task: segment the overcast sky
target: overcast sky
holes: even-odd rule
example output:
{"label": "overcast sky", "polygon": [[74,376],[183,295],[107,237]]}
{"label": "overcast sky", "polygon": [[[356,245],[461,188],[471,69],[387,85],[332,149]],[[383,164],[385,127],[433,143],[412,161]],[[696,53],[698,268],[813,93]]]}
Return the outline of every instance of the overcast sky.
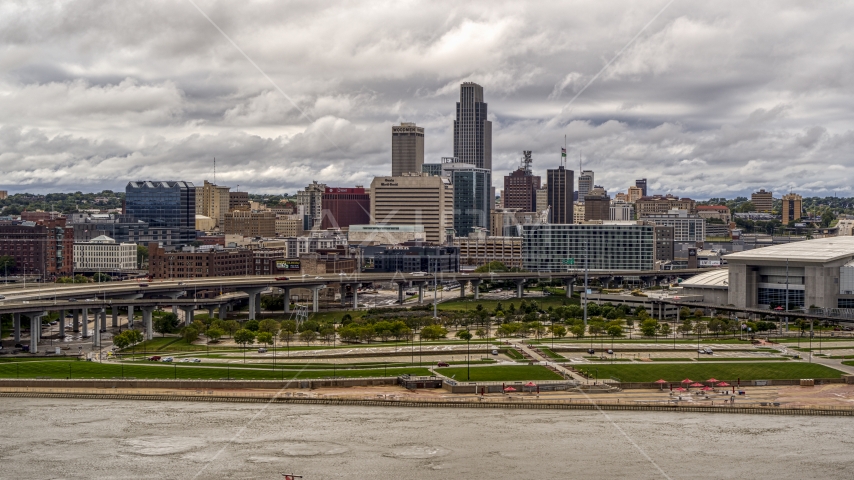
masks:
{"label": "overcast sky", "polygon": [[566,134],[571,168],[577,171],[579,155],[612,196],[645,176],[653,193],[671,193],[698,198],[745,195],[759,188],[821,196],[854,196],[851,172],[854,165],[854,4],[843,2],[644,1],[640,2],[391,2],[148,0],[141,2],[98,0],[61,1],[0,1],[0,189],[18,192],[123,190],[128,180],[212,180],[215,156],[217,183],[258,193],[293,193],[314,179],[335,186],[369,185],[373,176],[390,174],[391,125],[405,120],[426,128],[426,162],[453,154],[452,124],[461,81],[481,83],[493,125],[493,181],[500,189],[504,176],[517,166],[522,150],[533,150],[535,171],[541,174],[557,165]]}

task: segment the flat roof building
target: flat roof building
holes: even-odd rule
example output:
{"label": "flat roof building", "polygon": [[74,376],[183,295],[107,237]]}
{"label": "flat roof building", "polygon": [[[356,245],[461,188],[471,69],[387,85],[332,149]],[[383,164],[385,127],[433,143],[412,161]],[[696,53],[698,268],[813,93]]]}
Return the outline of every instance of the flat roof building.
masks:
{"label": "flat roof building", "polygon": [[813,306],[821,308],[854,308],[854,237],[828,237],[760,248],[731,254],[724,257],[728,264],[729,274],[729,302],[737,307],[758,308],[785,306],[788,298],[789,308],[808,307]]}
{"label": "flat roof building", "polygon": [[420,225],[424,227],[427,242],[442,243],[445,239],[447,230],[453,230],[454,220],[454,187],[449,178],[422,174],[406,174],[396,177],[376,177],[371,184],[371,225]]}
{"label": "flat roof building", "polygon": [[417,127],[415,123],[409,123],[403,122],[398,126],[392,126],[392,176],[399,176],[405,173],[421,173],[424,161],[424,127]]}
{"label": "flat roof building", "polygon": [[773,199],[772,192],[768,191],[768,192],[761,188],[759,192],[755,192],[751,194],[751,203],[753,204],[755,212],[770,213],[773,209]]}
{"label": "flat roof building", "polygon": [[75,243],[73,247],[75,272],[92,272],[117,273],[131,271],[137,269],[137,245],[133,243],[118,243],[112,238],[105,236],[99,236],[88,242]]}

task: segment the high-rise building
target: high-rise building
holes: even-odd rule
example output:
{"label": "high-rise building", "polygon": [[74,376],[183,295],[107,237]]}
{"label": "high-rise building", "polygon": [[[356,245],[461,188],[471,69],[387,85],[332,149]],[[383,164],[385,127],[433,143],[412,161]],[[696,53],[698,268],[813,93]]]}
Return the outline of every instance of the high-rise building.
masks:
{"label": "high-rise building", "polygon": [[191,182],[177,181],[138,181],[129,183],[126,187],[125,206],[125,214],[136,220],[147,222],[150,227],[165,228],[170,229],[173,244],[188,244],[196,240],[195,228],[196,188]]}
{"label": "high-rise building", "polygon": [[648,195],[647,190],[647,180],[648,179],[644,178],[643,179],[639,179],[635,181],[635,187],[639,188],[643,191],[642,192],[641,196],[646,196]]}
{"label": "high-rise building", "polygon": [[463,163],[471,164],[479,168],[492,169],[492,124],[487,119],[487,104],[483,100],[483,86],[470,82],[465,82],[461,85],[460,100],[456,105],[456,119],[454,123],[454,155]]}
{"label": "high-rise building", "polygon": [[640,217],[640,219],[659,226],[673,227],[674,231],[673,236],[674,241],[679,242],[704,242],[706,234],[706,220],[696,215],[690,214],[684,210],[673,210],[665,214],[651,214]]}
{"label": "high-rise building", "polygon": [[573,219],[575,224],[582,224],[585,220],[585,204],[577,201],[573,203]]}
{"label": "high-rise building", "polygon": [[308,185],[305,189],[297,192],[297,206],[305,206],[305,213],[308,218],[308,222],[307,229],[309,230],[320,227],[322,221],[323,209],[322,199],[326,189],[326,185],[313,180],[313,183]]}
{"label": "high-rise building", "polygon": [[782,196],[782,224],[787,225],[792,222],[799,220],[801,218],[802,208],[802,198],[799,194],[790,193]]}
{"label": "high-rise building", "polygon": [[549,207],[548,192],[548,184],[542,184],[540,188],[537,189],[535,193],[536,199],[535,204],[540,211],[544,210]]}
{"label": "high-rise building", "polygon": [[454,188],[448,177],[425,174],[405,174],[398,177],[375,177],[371,184],[371,225],[423,225],[427,242],[443,243],[449,230],[453,230]]}
{"label": "high-rise building", "polygon": [[584,198],[585,212],[585,221],[590,221],[599,220],[606,221],[610,220],[610,197],[604,189],[596,185]]}
{"label": "high-rise building", "polygon": [[590,170],[583,170],[580,174],[578,180],[578,194],[577,198],[579,202],[584,202],[585,197],[594,187],[594,172]]}
{"label": "high-rise building", "polygon": [[226,213],[223,232],[228,235],[240,235],[246,237],[256,237],[267,238],[276,236],[276,215],[271,212],[239,211]]}
{"label": "high-rise building", "polygon": [[363,187],[349,188],[327,188],[322,196],[322,213],[321,229],[349,227],[351,225],[360,225],[370,223],[370,196]]}
{"label": "high-rise building", "polygon": [[573,208],[574,172],[561,165],[556,169],[547,169],[547,205],[551,208],[550,213],[550,223],[559,224],[569,224],[573,223]]}
{"label": "high-rise building", "polygon": [[646,190],[636,186],[633,186],[628,189],[626,197],[626,201],[629,203],[634,203],[645,196],[644,191]]}
{"label": "high-rise building", "polygon": [[424,161],[424,127],[417,127],[415,123],[407,123],[403,122],[398,126],[392,126],[392,176],[399,176],[405,173],[421,173]]}
{"label": "high-rise building", "polygon": [[229,192],[229,202],[228,211],[237,210],[249,210],[251,206],[248,192]]}
{"label": "high-rise building", "polygon": [[531,168],[532,158],[531,151],[524,151],[520,167],[509,175],[504,177],[504,208],[510,208],[534,212],[538,211],[537,198],[537,191],[541,185],[541,177],[533,175]]}
{"label": "high-rise building", "polygon": [[196,215],[202,215],[210,218],[214,220],[214,227],[222,229],[224,222],[225,214],[229,211],[230,203],[230,187],[216,185],[204,180],[203,186],[196,188],[195,198],[196,202]]}
{"label": "high-rise building", "polygon": [[0,257],[8,256],[14,260],[14,267],[2,271],[4,275],[15,273],[29,276],[34,275],[47,279],[71,275],[73,268],[73,251],[74,237],[73,228],[66,225],[66,218],[38,220],[38,222],[22,221],[0,225]]}
{"label": "high-rise building", "polygon": [[767,192],[763,189],[759,189],[761,191],[752,193],[751,198],[751,203],[753,204],[755,211],[760,212],[770,213],[773,208],[773,199],[772,192]]}
{"label": "high-rise building", "polygon": [[459,163],[448,163],[443,165],[443,173],[449,177],[453,186],[454,210],[453,226],[457,236],[466,236],[477,228],[490,229],[490,212],[493,205],[491,181],[491,170],[479,168],[469,164]]}

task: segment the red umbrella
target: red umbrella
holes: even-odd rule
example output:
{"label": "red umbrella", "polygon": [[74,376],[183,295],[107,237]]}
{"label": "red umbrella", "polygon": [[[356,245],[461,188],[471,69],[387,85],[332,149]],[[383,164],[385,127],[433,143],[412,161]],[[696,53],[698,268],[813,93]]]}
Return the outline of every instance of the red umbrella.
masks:
{"label": "red umbrella", "polygon": [[727,387],[731,385],[726,382],[722,382],[724,381],[721,382],[716,385],[719,387]]}
{"label": "red umbrella", "polygon": [[708,383],[713,383],[718,382],[718,380],[714,378],[711,378],[706,381]]}
{"label": "red umbrella", "polygon": [[712,388],[707,386],[705,386],[700,390],[707,391],[712,390]]}
{"label": "red umbrella", "polygon": [[656,381],[653,383],[660,384],[664,384],[668,383],[667,381],[663,379],[660,379]]}
{"label": "red umbrella", "polygon": [[529,381],[528,383],[523,386],[527,387],[534,387],[538,386],[534,383]]}
{"label": "red umbrella", "polygon": [[513,392],[517,390],[514,387],[510,386],[509,386],[503,389],[505,390],[503,391],[508,392]]}
{"label": "red umbrella", "polygon": [[679,387],[674,390],[677,391],[681,392],[686,391],[686,389],[681,387]]}
{"label": "red umbrella", "polygon": [[704,385],[700,383],[696,382],[688,386],[693,387],[703,387]]}
{"label": "red umbrella", "polygon": [[782,306],[779,306],[777,307],[773,310],[780,311],[784,310]]}
{"label": "red umbrella", "polygon": [[692,380],[688,378],[687,378],[681,381],[683,382],[680,383],[693,383],[693,380]]}

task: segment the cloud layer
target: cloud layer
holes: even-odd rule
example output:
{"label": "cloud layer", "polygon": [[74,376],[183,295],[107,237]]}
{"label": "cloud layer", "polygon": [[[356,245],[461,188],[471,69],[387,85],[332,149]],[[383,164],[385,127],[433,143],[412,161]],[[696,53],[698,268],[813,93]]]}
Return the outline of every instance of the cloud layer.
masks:
{"label": "cloud layer", "polygon": [[373,176],[390,173],[390,125],[409,120],[425,127],[428,162],[452,154],[452,122],[462,80],[483,84],[492,124],[495,185],[516,166],[522,150],[534,150],[534,167],[540,174],[559,163],[559,150],[566,135],[572,168],[577,168],[579,156],[610,192],[624,191],[637,178],[648,177],[652,192],[704,197],[745,195],[759,188],[813,195],[854,196],[850,172],[854,164],[854,63],[852,59],[854,7],[843,2],[805,5],[800,2],[673,2],[655,19],[667,2],[363,2],[158,0],[140,2],[81,0],[74,2],[7,1],[0,5],[0,189],[22,192],[121,190],[129,179],[176,179],[200,182],[213,177],[212,158],[217,157],[217,182],[255,192],[292,193],[314,179],[338,186],[368,185]]}

